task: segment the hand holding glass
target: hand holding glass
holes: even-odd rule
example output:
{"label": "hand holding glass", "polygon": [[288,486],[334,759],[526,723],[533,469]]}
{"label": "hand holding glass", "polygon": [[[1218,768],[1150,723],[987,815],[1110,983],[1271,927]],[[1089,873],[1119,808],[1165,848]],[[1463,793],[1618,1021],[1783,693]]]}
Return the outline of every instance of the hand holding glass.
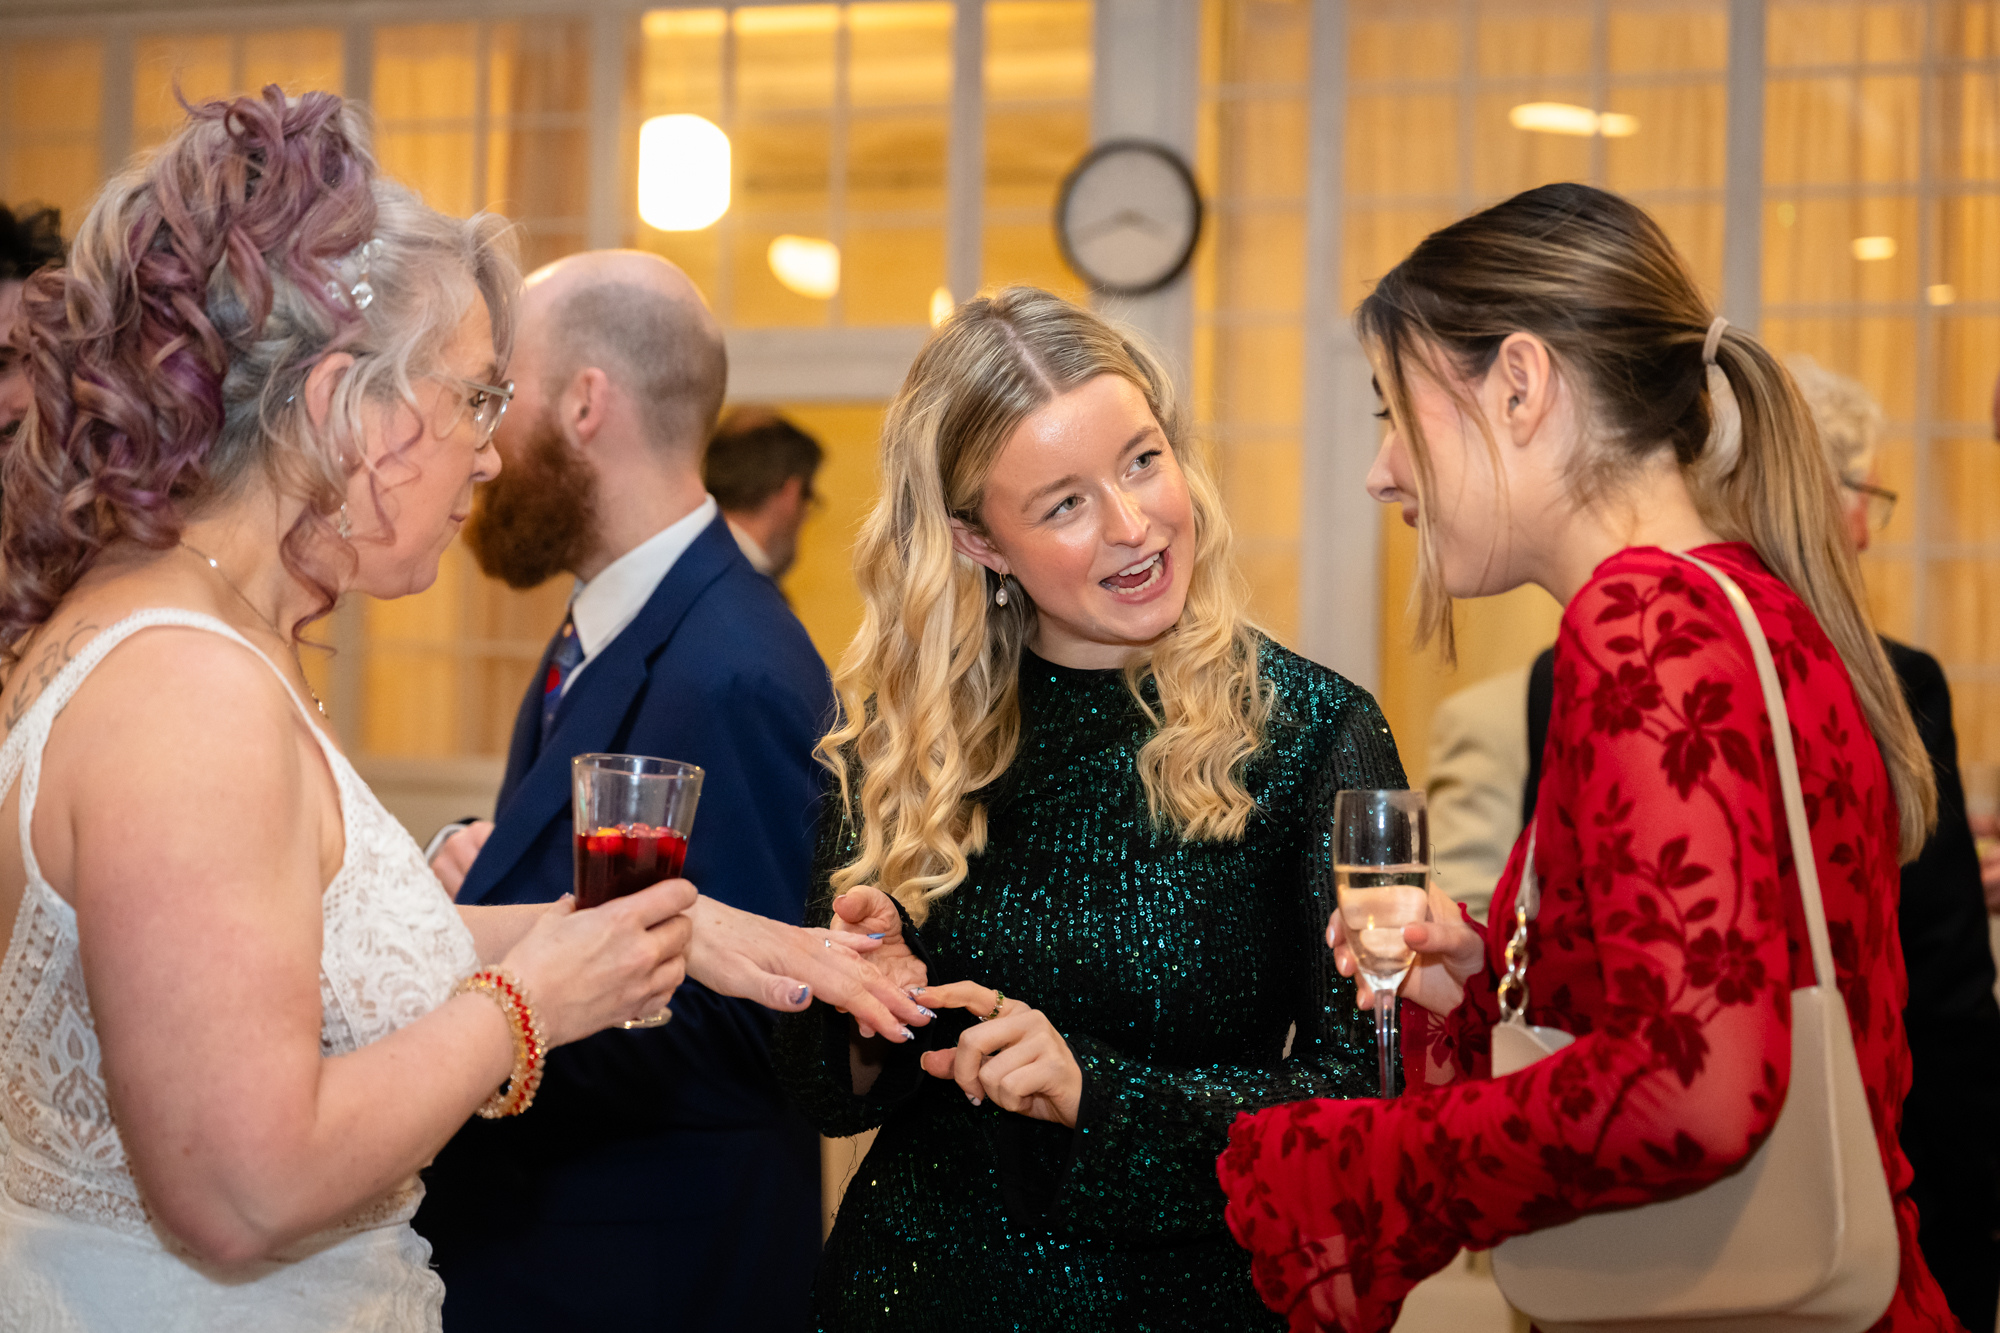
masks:
{"label": "hand holding glass", "polygon": [[1425,797],[1422,791],[1347,790],[1337,793],[1334,816],[1335,884],[1341,923],[1360,975],[1374,991],[1382,1096],[1394,1096],[1394,1074],[1400,1054],[1397,1005],[1393,996],[1414,962],[1414,952],[1404,937],[1404,927],[1428,919],[1429,838]]}
{"label": "hand holding glass", "polygon": [[[681,875],[704,773],[699,767],[679,761],[631,755],[584,754],[572,760],[574,827],[574,889],[579,911]],[[626,1028],[655,1027],[669,1021],[672,1012],[664,1009],[658,1014],[623,1023]]]}

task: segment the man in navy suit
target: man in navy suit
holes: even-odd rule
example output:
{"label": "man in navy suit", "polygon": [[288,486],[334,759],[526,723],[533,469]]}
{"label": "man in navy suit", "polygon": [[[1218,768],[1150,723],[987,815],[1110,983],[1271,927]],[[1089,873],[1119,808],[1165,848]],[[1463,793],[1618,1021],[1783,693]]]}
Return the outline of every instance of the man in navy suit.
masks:
{"label": "man in navy suit", "polygon": [[[518,394],[497,438],[506,466],[479,497],[466,537],[486,571],[522,588],[567,571],[579,580],[568,615],[536,672],[518,715],[494,822],[455,833],[433,862],[461,903],[551,902],[572,887],[571,759],[580,752],[640,753],[692,762],[706,771],[684,872],[709,898],[792,924],[802,919],[821,776],[811,751],[833,707],[827,671],[777,588],[748,565],[700,478],[701,457],[723,401],[726,366],[720,331],[692,283],[668,262],[638,252],[599,252],[563,259],[529,278],[511,368]],[[446,1285],[445,1326],[454,1333],[704,1329],[729,1333],[803,1329],[820,1234],[818,1142],[808,1123],[785,1103],[767,1058],[768,1011],[687,983],[663,1028],[603,1033],[553,1052],[535,1108],[517,1119],[470,1121],[427,1171],[428,1196],[416,1220]]]}

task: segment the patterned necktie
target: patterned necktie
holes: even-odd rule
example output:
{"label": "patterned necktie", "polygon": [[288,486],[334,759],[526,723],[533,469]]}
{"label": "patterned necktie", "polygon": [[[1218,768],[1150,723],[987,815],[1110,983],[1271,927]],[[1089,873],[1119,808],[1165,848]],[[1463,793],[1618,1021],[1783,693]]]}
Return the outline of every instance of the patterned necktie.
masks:
{"label": "patterned necktie", "polygon": [[567,615],[550,656],[548,670],[543,686],[541,714],[541,738],[545,742],[552,728],[554,719],[566,682],[585,654],[572,617]]}

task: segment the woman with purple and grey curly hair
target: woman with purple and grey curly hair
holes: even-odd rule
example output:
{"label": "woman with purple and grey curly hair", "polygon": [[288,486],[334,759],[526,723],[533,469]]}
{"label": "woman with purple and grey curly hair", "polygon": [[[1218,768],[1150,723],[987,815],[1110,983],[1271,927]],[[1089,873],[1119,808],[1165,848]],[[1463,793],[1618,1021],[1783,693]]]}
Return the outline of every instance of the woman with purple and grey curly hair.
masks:
{"label": "woman with purple and grey curly hair", "polygon": [[777,923],[731,920],[691,947],[692,918],[720,910],[674,879],[601,907],[456,907],[338,749],[298,659],[297,634],[349,590],[391,598],[427,588],[480,480],[491,477],[517,274],[498,218],[448,219],[377,175],[358,115],[328,93],[288,100],[276,90],[196,107],[168,144],[109,184],[82,225],[66,268],[37,274],[24,296],[33,405],[2,465],[0,639],[8,674],[0,699],[0,921],[11,921],[0,992],[0,1328],[410,1331],[438,1327],[441,1289],[408,1219],[421,1192],[415,1174],[467,1117],[525,1111],[549,1048],[659,1010],[689,970],[714,989],[796,1009],[814,988],[892,1031],[921,1011],[846,949]]}

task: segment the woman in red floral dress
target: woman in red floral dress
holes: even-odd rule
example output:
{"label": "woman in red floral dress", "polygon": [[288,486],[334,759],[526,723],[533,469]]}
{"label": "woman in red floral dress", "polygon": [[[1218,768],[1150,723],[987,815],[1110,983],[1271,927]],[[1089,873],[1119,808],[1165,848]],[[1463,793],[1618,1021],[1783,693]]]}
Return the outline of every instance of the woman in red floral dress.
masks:
{"label": "woman in red floral dress", "polygon": [[[1590,1213],[1687,1195],[1731,1172],[1764,1141],[1785,1101],[1791,1062],[1789,991],[1813,980],[1766,713],[1746,636],[1713,580],[1670,552],[1692,550],[1741,584],[1771,644],[1790,714],[1835,962],[1897,1216],[1902,1272],[1880,1330],[1959,1328],[1916,1248],[1917,1219],[1895,1130],[1910,1076],[1897,922],[1898,863],[1920,846],[1933,817],[1932,773],[1862,606],[1858,568],[1840,538],[1835,484],[1786,372],[1753,339],[1715,319],[1658,226],[1622,198],[1567,184],[1534,190],[1433,234],[1379,284],[1358,315],[1393,422],[1369,482],[1419,529],[1425,629],[1449,636],[1449,600],[1537,582],[1566,605],[1555,655],[1555,700],[1533,833],[1543,898],[1534,927],[1528,1021],[1577,1033],[1575,1044],[1505,1079],[1489,1075],[1505,932],[1485,936],[1433,892],[1434,923],[1407,928],[1420,960],[1405,986],[1407,1093],[1397,1100],[1308,1101],[1238,1118],[1219,1168],[1235,1237],[1252,1252],[1259,1291],[1297,1330],[1389,1328],[1408,1290],[1457,1254]],[[1510,921],[1530,838],[1525,832],[1493,899],[1492,920]]]}

